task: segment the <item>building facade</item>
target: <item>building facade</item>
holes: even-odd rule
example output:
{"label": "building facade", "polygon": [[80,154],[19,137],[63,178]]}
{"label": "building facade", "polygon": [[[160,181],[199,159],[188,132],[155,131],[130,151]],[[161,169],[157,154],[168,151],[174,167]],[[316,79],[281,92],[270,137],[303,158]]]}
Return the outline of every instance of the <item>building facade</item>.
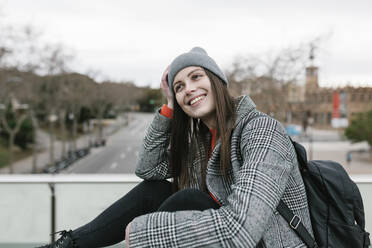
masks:
{"label": "building facade", "polygon": [[354,115],[361,112],[365,112],[372,109],[372,87],[354,87],[350,86],[333,88],[320,87],[318,81],[318,67],[312,65],[306,68],[306,79],[305,86],[294,86],[289,89],[288,95],[289,107],[288,111],[290,120],[287,119],[288,122],[300,123],[303,125],[312,125],[319,128],[344,128],[350,123]]}

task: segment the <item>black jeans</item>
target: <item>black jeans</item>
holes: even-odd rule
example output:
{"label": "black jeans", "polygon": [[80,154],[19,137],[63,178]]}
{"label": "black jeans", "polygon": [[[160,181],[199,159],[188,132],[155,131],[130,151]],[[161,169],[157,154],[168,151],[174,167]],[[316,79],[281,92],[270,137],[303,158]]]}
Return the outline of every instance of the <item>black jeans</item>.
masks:
{"label": "black jeans", "polygon": [[124,196],[109,207],[93,220],[89,223],[73,231],[72,234],[77,243],[79,248],[83,248],[87,247],[91,248],[109,246],[124,240],[125,236],[125,228],[135,217],[157,211],[165,211],[170,212],[184,210],[203,210],[212,208],[216,209],[220,207],[207,193],[194,189],[187,189],[179,191],[173,194],[171,187],[171,183],[165,180],[159,181],[143,181]]}

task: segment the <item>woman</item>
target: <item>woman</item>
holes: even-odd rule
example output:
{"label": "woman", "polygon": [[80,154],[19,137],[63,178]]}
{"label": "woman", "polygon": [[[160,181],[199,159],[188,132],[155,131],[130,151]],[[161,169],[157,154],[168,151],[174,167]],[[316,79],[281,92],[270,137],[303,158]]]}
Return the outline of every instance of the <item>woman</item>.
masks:
{"label": "woman", "polygon": [[[227,92],[227,79],[215,62],[202,48],[195,47],[190,52],[182,54],[175,59],[163,74],[161,85],[162,91],[168,102],[156,114],[146,133],[135,173],[145,180],[90,223],[73,231],[62,233],[62,237],[50,247],[86,247],[100,247],[118,242],[125,238],[128,247],[306,247],[276,210],[280,198],[284,201],[294,213],[300,217],[305,227],[312,234],[309,214],[304,185],[300,174],[294,149],[289,138],[280,123],[255,109],[255,105],[247,95],[234,99]],[[164,179],[173,178],[172,184]]]}

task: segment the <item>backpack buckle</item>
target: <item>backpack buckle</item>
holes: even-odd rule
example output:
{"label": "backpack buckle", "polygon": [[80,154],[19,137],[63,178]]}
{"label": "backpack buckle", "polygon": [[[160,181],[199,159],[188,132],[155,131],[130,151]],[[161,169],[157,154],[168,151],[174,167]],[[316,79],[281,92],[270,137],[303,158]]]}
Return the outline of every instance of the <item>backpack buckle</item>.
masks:
{"label": "backpack buckle", "polygon": [[289,224],[292,229],[297,229],[298,225],[300,224],[302,220],[301,219],[298,215],[294,215]]}

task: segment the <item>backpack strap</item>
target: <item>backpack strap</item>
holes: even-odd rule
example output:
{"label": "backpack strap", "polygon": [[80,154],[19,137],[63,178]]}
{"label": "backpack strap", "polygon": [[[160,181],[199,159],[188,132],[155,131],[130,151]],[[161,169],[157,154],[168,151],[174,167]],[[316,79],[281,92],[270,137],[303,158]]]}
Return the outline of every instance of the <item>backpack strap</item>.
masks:
{"label": "backpack strap", "polygon": [[370,234],[368,232],[364,232],[364,243],[363,247],[366,248],[368,248],[370,245],[371,244],[369,236]]}
{"label": "backpack strap", "polygon": [[294,214],[293,213],[285,203],[281,200],[280,200],[279,204],[276,209],[281,215],[288,223],[289,225],[297,234],[308,247],[313,248],[318,248],[318,246],[313,238],[302,223],[302,221],[300,217]]}
{"label": "backpack strap", "polygon": [[[276,209],[287,222],[290,226],[302,240],[308,247],[313,248],[319,248],[314,238],[310,234],[302,223],[301,218],[293,213],[287,205],[281,199]],[[291,136],[288,136],[293,146],[296,153],[299,165],[299,169],[301,170],[307,169],[307,160],[306,151],[303,146],[292,140]]]}

